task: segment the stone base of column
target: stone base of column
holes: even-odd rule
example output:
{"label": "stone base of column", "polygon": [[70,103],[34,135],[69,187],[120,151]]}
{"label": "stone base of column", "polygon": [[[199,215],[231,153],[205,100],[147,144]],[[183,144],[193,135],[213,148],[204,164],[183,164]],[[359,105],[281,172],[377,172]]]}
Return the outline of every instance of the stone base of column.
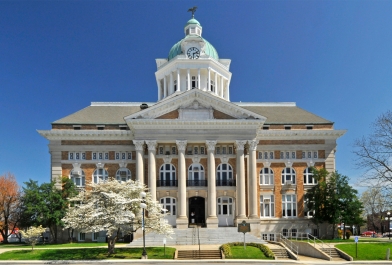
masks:
{"label": "stone base of column", "polygon": [[176,227],[179,229],[187,229],[189,224],[188,218],[186,217],[180,217],[176,219]]}
{"label": "stone base of column", "polygon": [[219,221],[217,217],[208,217],[206,221],[207,228],[218,228],[218,225]]}
{"label": "stone base of column", "polygon": [[260,223],[260,219],[258,216],[257,219],[249,219],[248,218],[247,223],[250,223],[251,230],[250,234],[254,235],[255,236],[259,237],[261,236],[260,232],[261,234]]}
{"label": "stone base of column", "polygon": [[248,219],[256,219],[260,220],[260,217],[257,215],[252,215],[248,217],[250,218]]}
{"label": "stone base of column", "polygon": [[248,222],[248,218],[245,216],[237,216],[234,220],[234,225],[237,226],[237,225],[242,223],[242,221],[244,221]]}

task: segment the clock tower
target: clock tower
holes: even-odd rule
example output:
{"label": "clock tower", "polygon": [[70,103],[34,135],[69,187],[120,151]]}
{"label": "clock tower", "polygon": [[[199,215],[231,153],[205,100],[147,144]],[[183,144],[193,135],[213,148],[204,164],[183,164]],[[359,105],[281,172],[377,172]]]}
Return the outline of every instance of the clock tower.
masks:
{"label": "clock tower", "polygon": [[157,67],[155,74],[158,87],[158,101],[162,100],[174,94],[178,94],[191,89],[198,89],[212,94],[228,101],[230,100],[229,93],[229,87],[232,73],[229,70],[231,60],[227,59],[220,59],[216,50],[207,40],[202,37],[202,26],[193,16],[186,24],[184,28],[185,37],[179,41],[170,49],[168,57],[164,59],[156,59]]}

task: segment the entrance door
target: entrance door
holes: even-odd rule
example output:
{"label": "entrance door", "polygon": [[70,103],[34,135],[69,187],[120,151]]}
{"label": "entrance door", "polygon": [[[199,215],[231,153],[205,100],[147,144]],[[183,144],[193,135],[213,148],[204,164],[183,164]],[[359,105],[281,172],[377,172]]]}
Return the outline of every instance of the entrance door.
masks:
{"label": "entrance door", "polygon": [[189,198],[189,224],[195,224],[203,226],[205,226],[205,199],[202,197],[193,197]]}

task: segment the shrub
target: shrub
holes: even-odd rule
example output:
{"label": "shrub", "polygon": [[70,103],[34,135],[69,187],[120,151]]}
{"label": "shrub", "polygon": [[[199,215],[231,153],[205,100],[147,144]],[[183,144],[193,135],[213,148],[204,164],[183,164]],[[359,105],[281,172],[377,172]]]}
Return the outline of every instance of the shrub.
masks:
{"label": "shrub", "polygon": [[[274,253],[266,246],[262,244],[256,243],[246,243],[246,246],[252,246],[258,248],[263,252],[266,257],[270,258],[274,258]],[[233,243],[228,243],[221,246],[220,248],[226,257],[230,258],[232,255],[230,246],[242,246],[243,244],[243,242],[231,242]]]}
{"label": "shrub", "polygon": [[346,235],[346,239],[349,239],[352,234],[353,233],[349,230],[346,230],[345,235]]}

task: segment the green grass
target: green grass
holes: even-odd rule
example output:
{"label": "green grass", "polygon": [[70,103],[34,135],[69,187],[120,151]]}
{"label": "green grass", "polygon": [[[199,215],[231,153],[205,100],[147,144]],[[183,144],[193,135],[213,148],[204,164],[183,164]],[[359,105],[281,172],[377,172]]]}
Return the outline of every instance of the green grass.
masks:
{"label": "green grass", "polygon": [[[107,246],[107,243],[103,243],[92,242],[88,243],[77,243],[57,244],[47,244],[49,243],[43,244],[37,244],[34,248],[34,249],[39,248],[75,248],[90,247],[94,247]],[[8,244],[0,244],[0,248],[30,248],[31,250],[31,245],[29,245],[22,243],[12,243]],[[123,246],[126,244],[124,243],[116,243],[116,246]]]}
{"label": "green grass", "polygon": [[354,260],[385,260],[386,256],[386,253],[388,248],[392,249],[392,243],[360,243],[362,242],[358,243],[358,256],[356,259],[356,245],[355,243],[349,244],[338,244],[334,246],[339,249],[340,249],[346,253],[354,258]]}
{"label": "green grass", "polygon": [[256,247],[250,246],[246,246],[246,248],[245,250],[243,246],[231,246],[232,257],[229,259],[268,259],[260,249]]}
{"label": "green grass", "polygon": [[[10,251],[0,254],[0,260],[90,260],[113,259],[141,259],[142,248],[115,248],[115,255],[109,256],[107,254],[107,248],[85,248],[83,249],[41,249],[32,251],[30,250],[16,250]],[[166,255],[164,255],[164,247],[151,247],[146,249],[149,259],[172,259],[174,256],[175,249],[173,248],[166,247]]]}

